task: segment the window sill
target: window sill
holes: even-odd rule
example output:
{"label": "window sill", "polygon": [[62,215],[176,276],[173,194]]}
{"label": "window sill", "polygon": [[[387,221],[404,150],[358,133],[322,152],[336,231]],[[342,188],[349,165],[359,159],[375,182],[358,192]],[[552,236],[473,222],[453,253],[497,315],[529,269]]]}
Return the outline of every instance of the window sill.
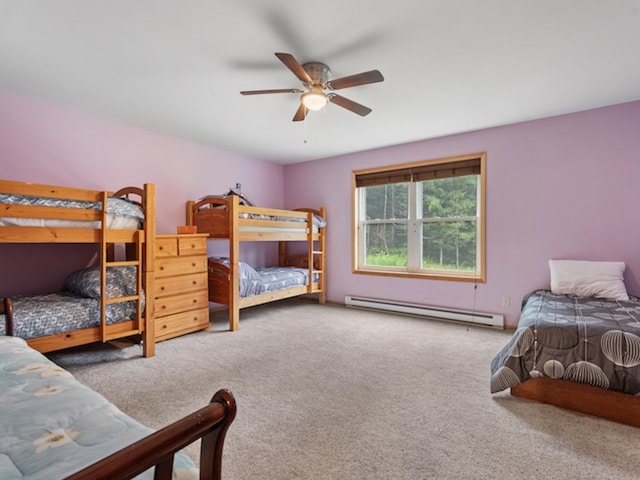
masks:
{"label": "window sill", "polygon": [[366,268],[355,268],[352,273],[359,274],[381,276],[387,276],[403,278],[410,278],[432,280],[437,280],[480,283],[485,283],[486,279],[483,275],[477,272],[447,272],[443,271],[421,272],[411,272],[386,269]]}

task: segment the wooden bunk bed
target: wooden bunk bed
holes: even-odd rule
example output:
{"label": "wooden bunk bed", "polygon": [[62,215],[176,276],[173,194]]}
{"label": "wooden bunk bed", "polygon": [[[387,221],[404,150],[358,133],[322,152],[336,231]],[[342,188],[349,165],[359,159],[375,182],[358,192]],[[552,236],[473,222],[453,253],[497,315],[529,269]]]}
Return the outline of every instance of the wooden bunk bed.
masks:
{"label": "wooden bunk bed", "polygon": [[[129,187],[113,192],[54,186],[4,180],[0,180],[0,243],[91,243],[99,246],[99,285],[97,296],[100,320],[99,325],[45,335],[27,339],[29,345],[42,352],[47,352],[95,342],[103,342],[136,335],[142,336],[144,357],[154,356],[155,350],[153,313],[153,273],[154,243],[156,226],[155,211],[155,185],[146,183],[143,188]],[[107,295],[108,270],[112,268],[130,268],[135,270],[135,294]],[[107,323],[107,307],[112,304],[124,304],[124,302],[135,302],[135,319]],[[5,315],[5,334],[12,336],[16,323],[12,318],[17,315],[15,304],[10,298],[4,298],[0,305],[0,313]],[[136,205],[142,213],[140,219],[126,218],[113,213],[112,207],[122,208]]]}
{"label": "wooden bunk bed", "polygon": [[[198,233],[206,233],[212,239],[229,239],[229,260],[223,263],[210,258],[208,267],[209,301],[229,306],[229,329],[235,332],[239,327],[239,313],[240,309],[291,297],[314,293],[319,295],[319,303],[326,303],[326,211],[324,207],[317,210],[309,209],[286,210],[240,205],[238,195],[231,195],[226,198],[218,196],[209,196],[197,201],[187,201],[187,224],[196,226]],[[279,242],[279,267],[303,268],[306,272],[306,284],[248,296],[241,296],[240,287],[240,243],[262,241]],[[286,245],[291,242],[303,242],[306,252],[289,255]]]}

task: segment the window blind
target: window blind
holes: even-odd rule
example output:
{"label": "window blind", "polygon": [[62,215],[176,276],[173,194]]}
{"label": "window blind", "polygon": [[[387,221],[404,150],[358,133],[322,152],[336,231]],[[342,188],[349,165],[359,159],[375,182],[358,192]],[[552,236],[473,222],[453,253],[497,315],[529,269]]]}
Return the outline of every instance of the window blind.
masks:
{"label": "window blind", "polygon": [[414,182],[471,175],[479,175],[481,172],[481,158],[468,159],[438,163],[427,163],[406,168],[388,169],[359,174],[355,176],[356,187],[366,187],[413,181]]}

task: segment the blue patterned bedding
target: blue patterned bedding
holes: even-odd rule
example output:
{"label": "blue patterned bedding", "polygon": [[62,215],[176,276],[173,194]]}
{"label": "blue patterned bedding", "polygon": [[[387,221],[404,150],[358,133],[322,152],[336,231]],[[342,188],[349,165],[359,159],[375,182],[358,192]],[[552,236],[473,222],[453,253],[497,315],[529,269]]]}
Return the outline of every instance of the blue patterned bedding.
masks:
{"label": "blue patterned bedding", "polygon": [[[262,280],[262,289],[261,293],[271,292],[297,286],[303,286],[308,284],[308,269],[292,267],[264,267],[256,269]],[[318,282],[319,276],[314,273],[313,280],[314,284]]]}
{"label": "blue patterned bedding", "polygon": [[[255,269],[250,265],[244,262],[239,262],[239,297],[246,297],[289,288],[291,287],[308,285],[308,269],[292,267],[264,267]],[[211,260],[221,263],[228,267],[230,260],[226,257],[211,257]],[[312,280],[316,284],[319,280],[319,274],[314,274]]]}
{"label": "blue patterned bedding", "polygon": [[[0,336],[0,435],[0,480],[52,480],[63,478],[140,439],[153,431],[126,415],[102,396],[79,382],[68,372],[49,360],[43,355],[27,346],[21,338]],[[174,462],[174,479],[198,479],[198,473],[191,460],[183,453],[178,453]],[[153,479],[153,471],[148,471],[136,478]]]}
{"label": "blue patterned bedding", "polygon": [[[72,273],[66,278],[63,291],[49,294],[12,297],[13,311],[14,336],[27,339],[74,331],[85,328],[100,326],[100,271],[98,267],[91,267]],[[107,298],[136,295],[136,266],[120,266],[107,268]],[[107,304],[106,309],[106,323],[111,324],[136,318],[136,301]],[[0,315],[0,335],[7,335],[4,315]],[[142,293],[144,308],[144,291]]]}
{"label": "blue patterned bedding", "polygon": [[[240,218],[283,221],[303,223],[307,223],[306,218],[297,217],[275,216],[256,214],[241,213],[239,216]],[[321,215],[313,214],[312,220],[314,227],[319,228],[325,227],[327,225],[326,221]]]}
{"label": "blue patterned bedding", "polygon": [[[140,223],[144,221],[144,211],[139,205],[125,198],[111,197],[107,201],[107,213],[110,217],[111,224],[110,228],[137,228]],[[76,200],[54,199],[50,198],[8,194],[0,194],[0,203],[17,205],[40,206],[97,210],[102,210],[102,203]],[[64,221],[56,219],[43,219],[0,217],[0,225],[47,226],[73,227],[73,226],[93,228],[100,228],[100,222],[74,221]],[[124,218],[133,222],[115,222],[115,219],[124,220]]]}

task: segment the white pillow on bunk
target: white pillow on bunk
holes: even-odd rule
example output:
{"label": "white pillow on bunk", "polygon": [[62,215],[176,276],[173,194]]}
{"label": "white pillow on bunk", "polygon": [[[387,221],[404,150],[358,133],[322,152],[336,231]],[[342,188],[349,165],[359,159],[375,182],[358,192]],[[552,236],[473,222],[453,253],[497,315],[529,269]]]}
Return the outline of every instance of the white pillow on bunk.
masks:
{"label": "white pillow on bunk", "polygon": [[581,297],[593,297],[617,300],[630,300],[624,284],[623,277],[625,266],[625,262],[613,262],[566,260],[549,260],[551,287],[552,293],[570,295]]}

